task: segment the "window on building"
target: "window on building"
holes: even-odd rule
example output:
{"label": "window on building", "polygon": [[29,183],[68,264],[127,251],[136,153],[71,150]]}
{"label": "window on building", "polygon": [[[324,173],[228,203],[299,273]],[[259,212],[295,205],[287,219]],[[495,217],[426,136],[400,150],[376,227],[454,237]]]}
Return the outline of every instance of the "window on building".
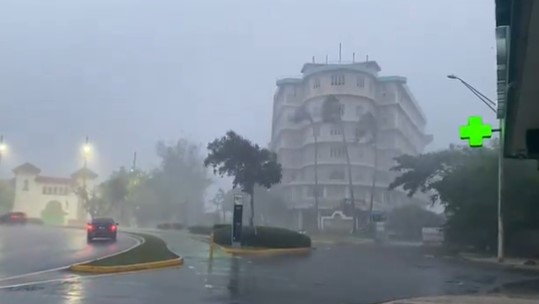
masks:
{"label": "window on building", "polygon": [[340,158],[344,157],[345,153],[345,148],[342,146],[336,146],[330,148],[330,157],[335,158]]}
{"label": "window on building", "polygon": [[53,194],[58,194],[58,187],[54,187],[53,190]]}
{"label": "window on building", "polygon": [[329,174],[329,179],[332,180],[344,180],[345,178],[345,174],[344,170],[337,170],[339,169],[331,171],[330,176]]}
{"label": "window on building", "polygon": [[357,107],[356,105],[356,114],[359,118],[360,117],[362,116],[364,111],[364,107],[362,105],[358,105]]}
{"label": "window on building", "polygon": [[42,194],[47,194],[47,189],[48,188],[44,187],[42,189]]}
{"label": "window on building", "polygon": [[342,131],[341,126],[337,125],[332,125],[330,131],[330,135],[342,135]]}
{"label": "window on building", "polygon": [[340,86],[345,85],[345,76],[346,75],[342,74],[331,75],[331,85],[334,86]]}
{"label": "window on building", "polygon": [[65,201],[65,209],[69,209],[69,202],[67,201]]}
{"label": "window on building", "polygon": [[317,191],[315,191],[316,187],[314,186],[307,186],[306,192],[306,196],[310,198],[314,197],[316,192],[318,192],[318,197],[323,197],[323,187],[319,185]]}
{"label": "window on building", "polygon": [[313,81],[313,88],[319,88],[320,86],[320,80],[319,78],[315,78]]}
{"label": "window on building", "polygon": [[339,104],[339,109],[341,117],[344,116],[345,111],[345,107],[344,104]]}
{"label": "window on building", "polygon": [[363,76],[357,76],[356,83],[357,87],[364,88],[365,84],[365,77]]}
{"label": "window on building", "polygon": [[29,182],[28,180],[24,180],[23,183],[23,191],[29,191]]}
{"label": "window on building", "polygon": [[313,127],[313,132],[314,136],[319,137],[320,135],[320,126],[315,124]]}

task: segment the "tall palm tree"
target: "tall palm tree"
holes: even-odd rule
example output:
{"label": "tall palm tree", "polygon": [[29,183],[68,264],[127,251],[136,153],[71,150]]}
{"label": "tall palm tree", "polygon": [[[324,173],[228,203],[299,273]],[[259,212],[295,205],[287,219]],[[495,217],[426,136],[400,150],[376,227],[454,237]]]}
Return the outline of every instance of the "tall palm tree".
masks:
{"label": "tall palm tree", "polygon": [[338,99],[334,95],[329,95],[324,101],[322,107],[322,118],[324,122],[333,123],[339,124],[341,129],[342,139],[343,144],[344,148],[348,171],[348,177],[349,189],[350,193],[351,205],[353,212],[353,223],[352,232],[356,234],[357,228],[357,217],[356,213],[354,193],[352,179],[352,171],[350,157],[346,137],[344,123],[341,116],[341,105]]}
{"label": "tall palm tree", "polygon": [[308,111],[304,104],[298,108],[294,114],[293,118],[293,122],[297,123],[301,123],[303,121],[308,121],[311,126],[313,134],[314,144],[314,179],[315,183],[314,196],[315,202],[314,206],[316,217],[316,229],[319,230],[320,228],[320,223],[319,200],[319,194],[318,171],[318,136],[315,123],[312,115]]}
{"label": "tall palm tree", "polygon": [[371,186],[370,193],[369,212],[369,216],[368,223],[370,224],[372,219],[373,213],[374,203],[374,199],[376,188],[377,175],[378,167],[378,159],[377,146],[379,129],[378,128],[375,115],[371,112],[368,112],[361,117],[358,124],[358,128],[359,134],[356,134],[358,142],[361,138],[366,139],[363,143],[372,145],[374,152],[374,162]]}

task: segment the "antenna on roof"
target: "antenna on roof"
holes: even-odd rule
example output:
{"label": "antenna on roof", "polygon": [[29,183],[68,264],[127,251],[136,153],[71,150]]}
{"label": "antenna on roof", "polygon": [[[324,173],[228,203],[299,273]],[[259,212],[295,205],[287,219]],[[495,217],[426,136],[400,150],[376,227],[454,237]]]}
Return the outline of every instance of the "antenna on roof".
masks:
{"label": "antenna on roof", "polygon": [[342,43],[339,43],[339,63],[341,63],[342,53]]}
{"label": "antenna on roof", "polygon": [[369,62],[369,57],[370,56],[366,55],[366,62]]}
{"label": "antenna on roof", "polygon": [[352,64],[353,63],[355,63],[355,52],[353,52]]}
{"label": "antenna on roof", "polygon": [[314,65],[315,61],[315,56],[312,56],[312,62]]}
{"label": "antenna on roof", "polygon": [[326,55],[325,62],[327,65],[328,63],[328,55]]}
{"label": "antenna on roof", "polygon": [[133,173],[136,169],[137,153],[136,151],[135,151],[133,156],[133,160],[131,170]]}

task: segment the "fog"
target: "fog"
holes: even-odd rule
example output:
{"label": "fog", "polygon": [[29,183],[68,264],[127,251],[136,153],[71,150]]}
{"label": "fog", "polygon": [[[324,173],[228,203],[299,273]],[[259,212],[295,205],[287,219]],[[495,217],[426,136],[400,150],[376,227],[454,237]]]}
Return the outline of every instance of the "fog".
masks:
{"label": "fog", "polygon": [[25,161],[34,162],[48,174],[69,174],[82,164],[79,150],[85,136],[89,136],[97,154],[90,164],[102,177],[121,165],[129,165],[134,150],[138,152],[140,167],[148,168],[157,164],[154,147],[157,140],[171,141],[183,136],[204,145],[230,128],[264,146],[270,141],[272,101],[276,79],[291,75],[298,75],[302,65],[314,56],[321,62],[327,54],[330,60],[337,60],[339,43],[343,44],[343,60],[351,60],[352,52],[359,58],[368,57],[382,65],[382,75],[401,75],[407,77],[412,91],[428,117],[428,130],[435,138],[429,149],[440,148],[458,140],[457,128],[472,113],[494,118],[464,87],[446,78],[446,74],[457,74],[491,97],[495,97],[494,0],[336,1],[134,1],[1,0],[0,5],[0,130],[11,150],[2,160],[1,171],[5,177],[13,167]]}

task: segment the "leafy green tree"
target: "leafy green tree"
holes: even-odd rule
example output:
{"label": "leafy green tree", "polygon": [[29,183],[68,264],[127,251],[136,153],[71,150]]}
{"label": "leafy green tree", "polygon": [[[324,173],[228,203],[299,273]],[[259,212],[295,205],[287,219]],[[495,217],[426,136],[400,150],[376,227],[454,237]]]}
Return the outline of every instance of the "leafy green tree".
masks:
{"label": "leafy green tree", "polygon": [[216,208],[219,214],[220,221],[221,223],[224,221],[225,217],[225,212],[224,208],[226,195],[225,191],[221,188],[219,188],[215,195],[211,201],[211,202]]}
{"label": "leafy green tree", "polygon": [[109,203],[109,212],[113,211],[113,210],[119,213],[118,217],[122,222],[126,222],[126,216],[125,211],[127,210],[125,205],[128,194],[129,194],[130,176],[125,167],[121,167],[119,170],[112,173],[110,178],[106,181],[100,185],[102,193],[102,198]]}
{"label": "leafy green tree", "polygon": [[153,172],[152,177],[151,186],[154,190],[160,204],[161,217],[166,218],[174,217],[182,219],[184,223],[191,221],[202,213],[204,208],[204,196],[207,189],[212,183],[208,176],[206,168],[202,166],[203,160],[199,146],[193,144],[186,140],[180,140],[172,145],[168,145],[162,142],[158,143],[156,148],[157,154],[161,160],[161,164],[158,169]]}
{"label": "leafy green tree", "polygon": [[444,219],[442,215],[434,213],[434,212],[427,210],[420,206],[409,204],[391,210],[388,215],[387,225],[387,229],[397,233],[401,238],[414,240],[421,239],[422,231],[422,227],[441,227],[444,223]]}
{"label": "leafy green tree", "polygon": [[14,202],[14,194],[13,185],[12,181],[5,180],[1,180],[3,181],[0,181],[0,212],[3,213],[7,212],[11,210],[12,210]]}
{"label": "leafy green tree", "polygon": [[277,162],[277,158],[276,154],[251,142],[232,131],[228,131],[226,135],[209,143],[207,148],[209,152],[207,157],[204,161],[205,167],[212,166],[214,174],[233,176],[233,188],[240,187],[243,192],[249,194],[250,198],[250,226],[254,226],[254,191],[256,184],[269,189],[274,185],[280,182],[282,175],[282,170],[281,165]]}
{"label": "leafy green tree", "polygon": [[[446,150],[415,156],[401,156],[397,158],[398,165],[393,169],[401,173],[390,186],[390,188],[403,187],[410,196],[418,191],[431,193],[433,201],[438,201],[444,206],[447,218],[446,229],[446,237],[450,242],[462,245],[472,245],[480,249],[492,249],[496,247],[497,231],[497,152],[496,146],[479,149],[464,148],[453,146]],[[539,199],[539,177],[534,164],[527,161],[505,160],[505,187],[503,200],[505,231],[509,244],[512,237],[524,229],[539,229],[539,207],[536,203]]]}
{"label": "leafy green tree", "polygon": [[46,206],[42,211],[41,214],[41,219],[42,217],[44,223],[50,225],[64,225],[65,221],[65,216],[66,212],[63,209],[62,204],[58,201],[53,200],[55,201],[49,201]]}

